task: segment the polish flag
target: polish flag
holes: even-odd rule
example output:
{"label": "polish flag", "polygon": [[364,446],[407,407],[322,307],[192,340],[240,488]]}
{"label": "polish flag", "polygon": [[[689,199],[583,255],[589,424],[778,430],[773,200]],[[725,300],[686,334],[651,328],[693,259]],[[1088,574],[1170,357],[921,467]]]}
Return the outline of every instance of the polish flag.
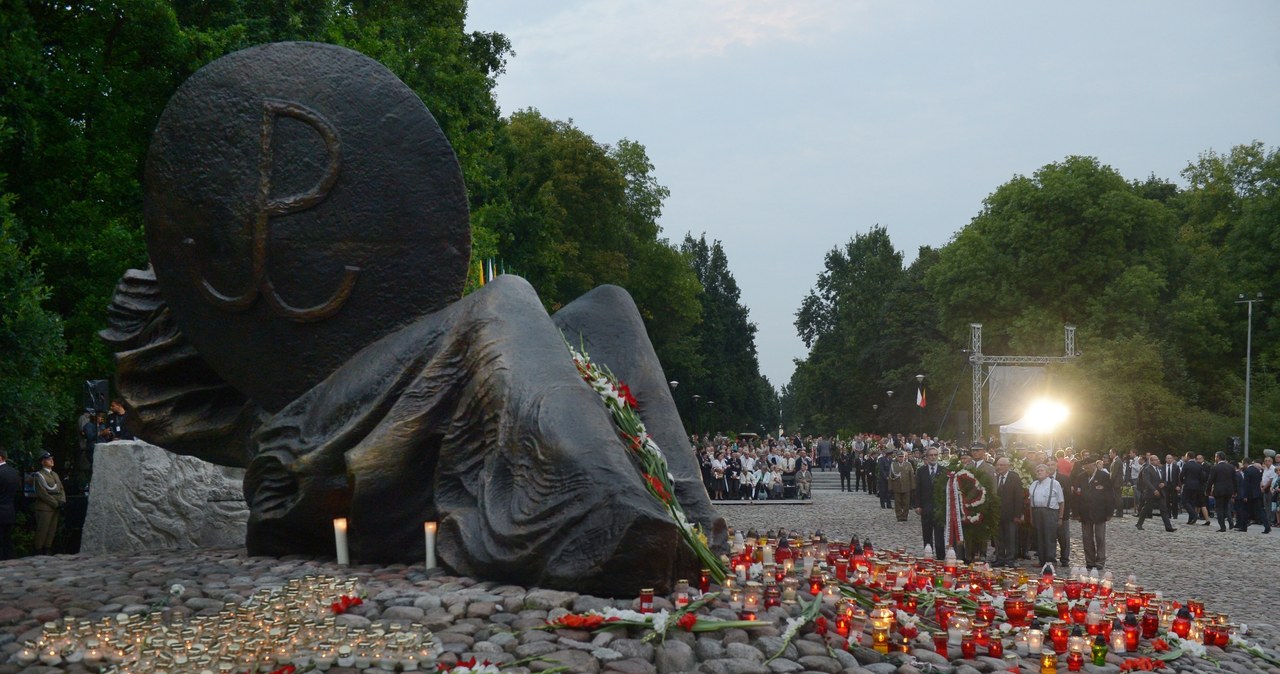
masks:
{"label": "polish flag", "polygon": [[926,395],[923,387],[919,387],[918,390],[916,403],[918,407],[925,408],[926,406]]}

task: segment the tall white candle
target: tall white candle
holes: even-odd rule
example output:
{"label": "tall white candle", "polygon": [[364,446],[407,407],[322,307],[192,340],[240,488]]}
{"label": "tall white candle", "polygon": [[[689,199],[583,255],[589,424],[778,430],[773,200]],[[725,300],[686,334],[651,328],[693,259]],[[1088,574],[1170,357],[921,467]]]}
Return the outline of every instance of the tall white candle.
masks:
{"label": "tall white candle", "polygon": [[436,540],[437,522],[424,522],[425,540],[425,567],[427,570],[436,568],[437,564],[435,548]]}
{"label": "tall white candle", "polygon": [[346,518],[337,518],[333,520],[337,561],[338,565],[350,565],[347,535],[348,522]]}

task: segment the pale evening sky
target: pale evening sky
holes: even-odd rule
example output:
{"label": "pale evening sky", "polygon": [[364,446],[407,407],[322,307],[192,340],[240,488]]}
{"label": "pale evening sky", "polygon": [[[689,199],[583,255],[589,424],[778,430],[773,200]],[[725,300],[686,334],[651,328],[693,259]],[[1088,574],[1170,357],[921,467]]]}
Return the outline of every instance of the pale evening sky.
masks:
{"label": "pale evening sky", "polygon": [[549,118],[569,120],[603,144],[627,138],[645,145],[660,183],[672,190],[660,222],[667,237],[677,244],[688,231],[721,240],[754,323],[762,371],[780,388],[805,352],[793,326],[794,314],[817,277],[826,251],[881,223],[909,262],[920,245],[942,246],[980,210],[982,199],[1011,178],[1074,154],[1095,156],[1133,180],[1153,174],[1181,182],[1179,171],[1202,152],[1260,140],[1270,147],[1280,143],[1280,2],[1090,1],[1069,3],[816,0],[469,0],[468,29],[504,32],[516,51],[496,89],[503,115],[532,106]]}

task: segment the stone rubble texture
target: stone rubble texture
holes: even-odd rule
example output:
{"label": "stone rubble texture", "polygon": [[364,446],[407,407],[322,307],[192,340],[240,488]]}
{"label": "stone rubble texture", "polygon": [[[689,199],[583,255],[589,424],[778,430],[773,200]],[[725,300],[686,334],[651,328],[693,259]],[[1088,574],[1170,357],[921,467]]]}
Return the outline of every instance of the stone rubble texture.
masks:
{"label": "stone rubble texture", "polygon": [[178,455],[137,439],[96,445],[88,509],[81,541],[81,554],[243,546],[249,512],[243,496],[243,469],[221,466],[193,457]]}

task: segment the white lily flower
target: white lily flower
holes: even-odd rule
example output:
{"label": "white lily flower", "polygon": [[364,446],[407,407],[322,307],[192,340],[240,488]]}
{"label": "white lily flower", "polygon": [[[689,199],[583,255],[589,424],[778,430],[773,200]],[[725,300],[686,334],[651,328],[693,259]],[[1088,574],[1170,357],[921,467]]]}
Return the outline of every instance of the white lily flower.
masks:
{"label": "white lily flower", "polygon": [[667,623],[671,615],[664,609],[652,615],[652,627],[655,632],[661,634],[665,632]]}

